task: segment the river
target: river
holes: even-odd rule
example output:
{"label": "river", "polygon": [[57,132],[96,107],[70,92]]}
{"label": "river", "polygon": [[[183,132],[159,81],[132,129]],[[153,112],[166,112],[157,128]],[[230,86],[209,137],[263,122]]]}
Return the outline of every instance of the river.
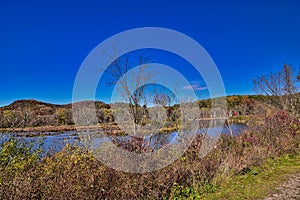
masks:
{"label": "river", "polygon": [[[16,136],[17,138],[24,139],[27,144],[40,144],[43,146],[44,152],[53,153],[60,151],[67,143],[72,145],[77,144],[81,145],[80,140],[79,134],[75,131],[67,131],[62,133],[53,133],[49,132],[41,136],[41,135],[34,137],[28,137]],[[156,149],[161,147],[165,145],[175,143],[179,132],[171,132],[169,133],[165,133],[153,135],[150,140],[150,137],[146,137],[144,141],[146,142],[150,142],[150,145],[155,146]],[[235,123],[237,124],[231,124],[231,128],[233,135],[237,135],[241,133],[247,129],[247,125],[241,124]],[[112,139],[114,137],[106,136],[104,137],[98,137],[95,142],[98,144]],[[1,134],[0,140],[0,144],[5,142],[11,136],[10,132],[5,134]],[[126,141],[130,140],[133,136],[117,136],[114,138],[120,141]],[[221,127],[212,127],[210,134],[214,135],[218,134]],[[222,134],[230,134],[228,127],[223,127]],[[20,135],[25,135],[23,134],[17,134]]]}

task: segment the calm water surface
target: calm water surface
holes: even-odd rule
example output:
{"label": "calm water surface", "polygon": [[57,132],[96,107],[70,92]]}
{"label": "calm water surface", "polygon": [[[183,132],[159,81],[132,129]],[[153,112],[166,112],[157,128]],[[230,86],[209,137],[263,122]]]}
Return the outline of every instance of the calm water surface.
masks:
{"label": "calm water surface", "polygon": [[[43,136],[31,137],[23,137],[28,144],[34,144],[38,141],[42,141],[42,144],[45,152],[51,152],[53,153],[61,150],[67,143],[72,145],[77,144],[81,145],[79,137],[77,132],[73,131],[67,131],[62,133],[47,133]],[[145,142],[149,142],[150,146],[155,148],[159,148],[165,145],[175,143],[179,132],[172,132],[170,133],[166,133],[153,135],[150,140],[150,136],[145,138]],[[231,124],[231,127],[233,135],[237,135],[243,132],[248,127],[244,124]],[[97,145],[101,145],[101,143],[112,139],[112,137],[104,136],[106,137],[100,136],[94,139],[93,143]],[[131,136],[118,136],[115,138],[119,141],[127,141],[131,139]],[[9,134],[1,134],[0,143],[5,142],[10,136]],[[211,135],[217,134],[221,127],[212,127],[211,130]],[[223,126],[222,134],[230,134],[229,128]]]}

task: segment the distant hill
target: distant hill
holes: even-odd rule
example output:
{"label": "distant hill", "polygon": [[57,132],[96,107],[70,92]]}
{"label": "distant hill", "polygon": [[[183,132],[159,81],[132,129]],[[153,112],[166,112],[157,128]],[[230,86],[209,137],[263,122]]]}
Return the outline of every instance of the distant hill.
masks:
{"label": "distant hill", "polygon": [[[112,105],[99,101],[87,101],[65,104],[63,105],[47,103],[32,99],[30,100],[19,100],[15,101],[8,106],[0,107],[0,128],[19,127],[51,126],[58,125],[70,125],[74,124],[72,108],[74,107],[79,109],[83,106],[89,106],[95,104],[97,119],[96,119],[98,123],[107,122],[113,122],[114,120],[111,108]],[[259,95],[235,95],[231,96],[227,96],[226,99],[228,110],[238,115],[249,115],[253,110],[254,104],[257,102],[262,102],[270,104],[274,101],[274,97]],[[211,108],[211,100],[209,99],[197,101],[200,108],[207,109]],[[178,113],[179,105],[171,106],[168,108],[169,115]]]}
{"label": "distant hill", "polygon": [[49,107],[53,108],[62,106],[63,105],[59,105],[48,103],[43,102],[32,99],[28,100],[17,100],[10,104],[6,106],[0,107],[0,109],[5,110],[11,110],[21,108],[31,108],[41,106]]}
{"label": "distant hill", "polygon": [[41,108],[41,107],[48,108],[51,110],[54,110],[60,108],[64,108],[71,109],[73,104],[83,104],[87,102],[95,102],[95,106],[97,107],[106,108],[110,108],[110,105],[100,101],[84,101],[66,104],[57,104],[47,103],[40,101],[32,99],[28,99],[30,100],[17,100],[10,104],[6,106],[0,107],[0,110],[12,110],[28,108],[33,109],[33,110]]}
{"label": "distant hill", "polygon": [[[60,108],[64,108],[71,109],[73,104],[82,104],[90,102],[95,102],[95,106],[98,108],[105,108],[109,109],[112,105],[99,101],[94,101],[90,100],[88,101],[84,101],[66,104],[56,104],[48,103],[40,101],[34,99],[31,99],[27,100],[17,100],[10,104],[6,106],[0,107],[0,110],[13,110],[26,108],[30,108],[34,110],[40,108],[40,107],[44,107],[55,110],[56,109]],[[260,95],[231,95],[226,97],[227,102],[228,106],[237,105],[244,103],[241,101],[245,100],[258,101],[265,102],[269,102],[273,101],[274,97],[270,96]],[[208,105],[210,101],[210,99],[205,99],[207,100],[201,100],[197,101],[200,103],[203,102],[203,106],[206,106],[206,102]]]}
{"label": "distant hill", "polygon": [[99,118],[99,122],[112,121],[112,114],[110,110],[110,105],[100,101],[85,101],[73,103],[65,104],[63,105],[47,103],[32,99],[30,100],[19,100],[15,101],[9,105],[0,108],[0,128],[19,127],[24,127],[31,126],[29,127],[51,125],[49,126],[58,125],[69,125],[73,124],[72,106],[83,105],[83,106],[91,103],[95,103],[95,107],[97,111],[97,117]]}

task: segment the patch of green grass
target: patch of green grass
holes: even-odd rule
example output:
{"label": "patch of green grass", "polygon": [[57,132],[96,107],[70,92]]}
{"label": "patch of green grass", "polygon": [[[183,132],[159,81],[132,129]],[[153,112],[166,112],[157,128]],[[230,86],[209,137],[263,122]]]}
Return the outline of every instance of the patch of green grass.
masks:
{"label": "patch of green grass", "polygon": [[274,190],[280,181],[285,179],[288,174],[300,173],[300,153],[294,155],[287,155],[274,159],[270,159],[261,165],[257,167],[253,167],[245,174],[241,175],[237,175],[230,178],[228,182],[221,183],[220,187],[216,191],[212,193],[207,193],[197,196],[201,199],[261,199],[267,196],[270,192]]}
{"label": "patch of green grass", "polygon": [[173,186],[170,198],[169,199],[177,200],[186,199],[194,199],[196,200],[201,199],[201,195],[210,193],[214,193],[217,190],[218,186],[212,183],[206,182],[200,185],[202,186],[196,185],[193,187],[185,187],[181,186],[176,183],[173,184]]}

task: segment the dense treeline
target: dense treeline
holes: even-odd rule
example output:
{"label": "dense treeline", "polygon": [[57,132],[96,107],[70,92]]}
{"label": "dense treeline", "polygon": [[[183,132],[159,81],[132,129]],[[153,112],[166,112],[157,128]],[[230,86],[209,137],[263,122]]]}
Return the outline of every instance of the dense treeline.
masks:
{"label": "dense treeline", "polygon": [[[74,124],[72,109],[72,104],[60,105],[51,104],[38,101],[34,100],[18,100],[7,106],[0,108],[0,128],[9,128],[45,126],[66,125],[70,125]],[[232,115],[248,115],[253,113],[253,109],[255,102],[272,102],[273,98],[269,96],[255,95],[236,95],[226,97],[228,109]],[[97,123],[113,122],[114,118],[112,113],[111,106],[102,102],[96,101],[95,103],[97,119]],[[167,114],[169,121],[176,121],[178,118],[179,112],[179,105],[166,107]],[[211,106],[211,99],[205,100],[199,100],[198,103],[201,110],[208,110]],[[85,102],[80,102],[76,105],[84,106]]]}
{"label": "dense treeline", "polygon": [[[66,125],[73,125],[74,123],[72,109],[72,104],[58,105],[32,100],[18,100],[7,106],[0,108],[0,128],[9,128],[45,126]],[[254,105],[259,102],[271,104],[275,105],[275,97],[260,95],[235,95],[226,97],[226,100],[230,116],[239,115],[251,115],[254,111]],[[97,123],[105,123],[114,121],[113,113],[110,105],[96,101],[95,103],[97,119]],[[180,112],[179,109],[179,105],[165,107],[169,121],[176,121]],[[199,100],[198,102],[200,110],[207,110],[211,108],[211,99],[207,99],[205,100]],[[84,105],[85,101],[77,103]]]}

